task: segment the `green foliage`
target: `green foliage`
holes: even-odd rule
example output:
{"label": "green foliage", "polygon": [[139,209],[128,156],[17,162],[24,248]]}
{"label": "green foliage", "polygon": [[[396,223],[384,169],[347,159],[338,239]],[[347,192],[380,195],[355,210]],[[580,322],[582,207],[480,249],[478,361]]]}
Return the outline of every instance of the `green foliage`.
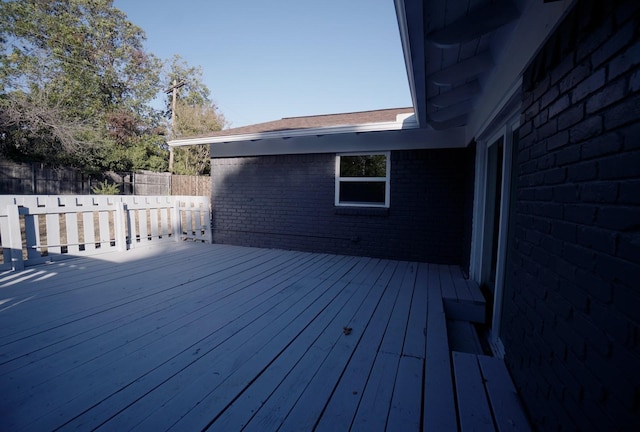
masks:
{"label": "green foliage", "polygon": [[138,144],[141,136],[152,135],[142,142],[153,141],[161,116],[148,105],[157,93],[161,62],[143,49],[144,31],[127,20],[126,15],[112,6],[112,0],[8,0],[0,3],[0,63],[1,90],[0,105],[0,149],[4,154],[45,161],[51,164],[69,164],[89,170],[106,168],[114,163],[101,159],[106,154],[118,154],[120,146],[128,150]]}
{"label": "green foliage", "polygon": [[105,179],[104,181],[95,186],[92,187],[92,193],[100,195],[115,195],[119,194],[119,185],[110,183]]}
{"label": "green foliage", "polygon": [[173,173],[181,175],[210,175],[210,166],[209,145],[194,145],[196,146],[179,147],[174,150],[174,165]]}
{"label": "green foliage", "polygon": [[[174,133],[176,137],[198,135],[220,130],[223,128],[226,122],[223,116],[217,110],[214,104],[209,102],[203,105],[190,106],[181,99],[176,105],[176,121]],[[210,157],[208,145],[198,145],[194,146],[181,147],[174,149],[174,173],[184,175],[206,175],[210,174]]]}
{"label": "green foliage", "polygon": [[53,100],[69,103],[70,112],[84,116],[104,114],[114,107],[125,107],[141,115],[146,110],[145,106],[157,93],[156,85],[161,64],[152,54],[145,52],[143,46],[145,36],[143,30],[128,21],[125,14],[112,6],[112,0],[15,0],[3,2],[0,7],[0,15],[4,17],[0,28],[4,39],[10,41],[5,48],[6,56],[2,66],[7,75],[8,90],[16,89],[31,90],[36,87],[56,89],[49,93]]}
{"label": "green foliage", "polygon": [[344,156],[340,156],[340,175],[344,177],[386,177],[386,156],[381,154],[379,155],[366,155]]}
{"label": "green foliage", "polygon": [[[151,53],[144,51],[144,31],[130,22],[124,13],[114,7],[112,0],[0,0],[0,156],[23,161],[39,161],[54,165],[76,166],[88,172],[145,170],[167,171],[169,155],[165,137],[187,136],[219,130],[227,124],[210,97],[210,91],[202,82],[202,69],[189,65],[176,55],[165,65]],[[177,151],[176,173],[208,173],[208,149],[202,147]],[[175,80],[185,83],[178,91],[174,130],[168,126],[172,113],[171,94],[166,95],[166,111],[151,109],[151,101],[168,88]]]}
{"label": "green foliage", "polygon": [[[171,88],[174,82],[179,83],[183,83],[179,90],[179,99],[184,105],[191,106],[206,106],[211,103],[210,96],[210,91],[202,82],[202,69],[198,66],[196,67],[190,66],[178,55],[174,55],[165,66],[166,70],[163,80],[164,88]],[[172,106],[172,95],[169,93],[165,103],[166,107],[166,115],[168,119],[171,117]]]}
{"label": "green foliage", "polygon": [[[211,101],[209,89],[202,82],[202,71],[198,68],[189,67],[179,56],[174,56],[170,65],[170,70],[167,76],[171,83],[175,81],[185,83],[180,89],[175,107],[175,119],[171,134],[173,138],[204,134],[223,129],[227,124],[226,120],[215,104]],[[187,175],[205,175],[210,174],[210,166],[209,145],[199,145],[178,148],[174,149],[174,162],[173,173]],[[169,117],[171,114],[171,95],[168,96],[167,103]]]}

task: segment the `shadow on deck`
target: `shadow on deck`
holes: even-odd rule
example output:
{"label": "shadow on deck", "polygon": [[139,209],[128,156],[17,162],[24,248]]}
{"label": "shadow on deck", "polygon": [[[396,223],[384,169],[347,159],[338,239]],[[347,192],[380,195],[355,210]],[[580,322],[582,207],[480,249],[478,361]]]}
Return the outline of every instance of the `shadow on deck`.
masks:
{"label": "shadow on deck", "polygon": [[0,273],[0,430],[104,429],[109,430],[355,430],[528,430],[528,425],[503,362],[481,354],[450,351],[445,311],[459,319],[468,305],[474,318],[482,301],[454,267],[421,263],[191,243],[169,244],[33,267],[25,271]]}

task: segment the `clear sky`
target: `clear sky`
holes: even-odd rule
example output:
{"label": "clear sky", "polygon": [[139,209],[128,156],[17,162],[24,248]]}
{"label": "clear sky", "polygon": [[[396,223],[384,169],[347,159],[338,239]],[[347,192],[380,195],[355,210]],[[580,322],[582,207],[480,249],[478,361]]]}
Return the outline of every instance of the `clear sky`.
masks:
{"label": "clear sky", "polygon": [[146,48],[164,61],[178,53],[190,66],[202,66],[204,82],[210,90],[214,101],[233,127],[290,117],[411,106],[411,102],[393,0],[168,0],[114,0],[114,6],[126,13],[130,21],[142,28],[147,36]]}

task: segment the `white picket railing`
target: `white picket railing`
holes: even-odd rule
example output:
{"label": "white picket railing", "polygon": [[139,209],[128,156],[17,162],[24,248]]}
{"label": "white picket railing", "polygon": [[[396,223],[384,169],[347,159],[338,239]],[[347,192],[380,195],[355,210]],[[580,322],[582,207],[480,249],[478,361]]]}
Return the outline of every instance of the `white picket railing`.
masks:
{"label": "white picket railing", "polygon": [[121,251],[163,241],[178,241],[188,239],[211,243],[210,219],[212,214],[208,197],[188,196],[158,196],[54,195],[0,195],[0,242],[2,249],[0,270],[10,269],[19,270],[25,267],[66,257],[84,256],[112,251]]}

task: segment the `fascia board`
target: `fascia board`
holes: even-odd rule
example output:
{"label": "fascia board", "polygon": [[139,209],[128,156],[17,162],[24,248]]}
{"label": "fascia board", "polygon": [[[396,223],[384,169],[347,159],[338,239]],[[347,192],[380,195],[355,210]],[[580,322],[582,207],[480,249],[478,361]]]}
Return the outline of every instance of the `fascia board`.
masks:
{"label": "fascia board", "polygon": [[315,136],[356,133],[379,131],[407,129],[418,128],[416,121],[410,118],[403,121],[385,122],[357,125],[340,126],[313,128],[287,130],[224,136],[181,139],[168,141],[169,146],[174,147],[194,145],[253,141],[269,139],[285,139],[306,136]]}
{"label": "fascia board", "polygon": [[427,108],[426,103],[426,72],[424,66],[424,37],[423,6],[422,0],[396,0],[394,1],[401,43],[405,61],[405,66],[412,100],[418,124],[422,127],[427,126],[426,117]]}
{"label": "fascia board", "polygon": [[285,139],[281,138],[270,138],[257,141],[230,142],[211,144],[210,154],[212,158],[265,156],[266,155],[329,153],[339,153],[402,150],[447,148],[461,148],[466,146],[464,128],[454,128],[444,131],[436,131],[429,129],[428,128],[357,132],[338,134],[289,137]]}

